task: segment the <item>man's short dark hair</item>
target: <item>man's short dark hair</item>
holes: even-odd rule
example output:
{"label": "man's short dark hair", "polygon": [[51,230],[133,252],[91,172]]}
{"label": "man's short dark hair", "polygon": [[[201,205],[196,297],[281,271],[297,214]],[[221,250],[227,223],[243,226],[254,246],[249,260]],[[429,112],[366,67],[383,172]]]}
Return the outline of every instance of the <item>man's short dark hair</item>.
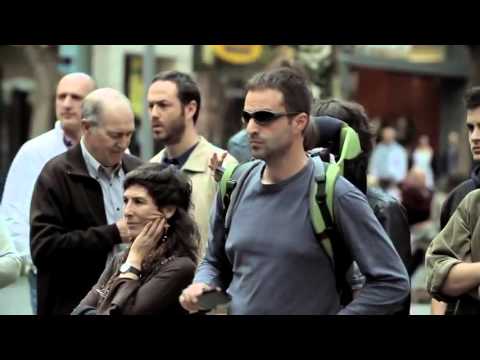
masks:
{"label": "man's short dark hair", "polygon": [[152,84],[158,81],[169,81],[175,83],[177,87],[177,94],[179,99],[183,106],[188,105],[191,101],[195,101],[197,103],[197,107],[196,111],[193,116],[194,125],[196,123],[198,118],[201,106],[201,96],[199,88],[196,82],[192,79],[190,75],[177,71],[167,71],[156,74],[151,83]]}
{"label": "man's short dark hair", "polygon": [[478,107],[480,107],[480,86],[476,86],[471,88],[467,90],[464,97],[465,105],[467,110],[472,110]]}
{"label": "man's short dark hair", "polygon": [[276,90],[282,93],[284,100],[286,111],[290,113],[301,113],[303,112],[309,115],[311,110],[312,97],[307,80],[300,72],[288,67],[282,67],[255,74],[248,82],[246,86],[246,92],[251,91],[271,89]]}

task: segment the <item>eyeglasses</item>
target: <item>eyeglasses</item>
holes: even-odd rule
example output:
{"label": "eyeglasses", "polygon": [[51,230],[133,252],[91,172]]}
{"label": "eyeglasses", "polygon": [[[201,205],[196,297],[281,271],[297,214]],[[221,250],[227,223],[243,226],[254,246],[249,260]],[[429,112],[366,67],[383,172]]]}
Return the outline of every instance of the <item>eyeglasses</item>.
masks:
{"label": "eyeglasses", "polygon": [[265,125],[275,120],[284,116],[291,116],[299,114],[299,112],[288,113],[282,112],[284,113],[277,113],[264,110],[256,111],[252,113],[246,111],[242,111],[242,120],[244,124],[248,124],[249,121],[252,117],[256,123],[260,125]]}

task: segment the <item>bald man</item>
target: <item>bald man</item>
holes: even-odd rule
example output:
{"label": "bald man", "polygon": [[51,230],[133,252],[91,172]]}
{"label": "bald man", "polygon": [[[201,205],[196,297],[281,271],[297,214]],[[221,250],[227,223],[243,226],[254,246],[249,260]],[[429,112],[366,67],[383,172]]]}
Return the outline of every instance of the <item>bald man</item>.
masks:
{"label": "bald man", "polygon": [[33,193],[31,209],[31,249],[33,261],[38,271],[38,315],[54,315],[69,314],[96,282],[105,267],[107,258],[117,244],[126,243],[130,240],[123,216],[123,181],[126,174],[141,164],[140,160],[125,153],[134,131],[134,115],[129,101],[124,95],[113,89],[104,88],[93,91],[84,99],[81,110],[81,126],[82,136],[80,142],[64,153],[50,160],[41,171]]}
{"label": "bald man", "polygon": [[[53,129],[24,143],[16,155],[10,167],[6,180],[1,207],[2,212],[16,250],[22,259],[22,275],[28,276],[30,283],[32,311],[36,313],[36,272],[33,266],[30,251],[30,230],[29,217],[31,200],[35,183],[42,168],[52,158],[66,151],[73,145],[79,142],[81,134],[81,104],[83,100],[95,87],[95,82],[89,75],[82,73],[72,73],[63,77],[58,84],[56,94],[56,114],[57,120]],[[27,282],[18,282],[22,284]]]}

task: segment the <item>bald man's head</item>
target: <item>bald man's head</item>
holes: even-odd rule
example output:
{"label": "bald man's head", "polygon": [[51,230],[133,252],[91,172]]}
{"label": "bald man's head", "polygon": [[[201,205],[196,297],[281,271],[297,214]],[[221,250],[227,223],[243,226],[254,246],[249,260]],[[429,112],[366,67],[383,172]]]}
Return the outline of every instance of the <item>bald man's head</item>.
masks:
{"label": "bald man's head", "polygon": [[117,112],[121,111],[127,113],[133,117],[134,116],[130,101],[123,93],[111,88],[101,88],[90,93],[84,100],[82,106],[82,118],[88,121],[94,126],[100,125],[103,119],[103,115],[107,115],[111,112]]}
{"label": "bald man's head", "polygon": [[128,148],[134,129],[134,114],[130,102],[127,97],[115,89],[107,88],[101,88],[90,93],[84,100],[82,106],[82,128],[87,149],[103,166],[110,167],[119,164],[124,152]]}
{"label": "bald man's head", "polygon": [[81,132],[81,105],[83,100],[89,93],[95,89],[95,82],[89,75],[82,73],[72,73],[62,77],[58,84],[56,94],[56,113],[57,119],[61,121],[65,134],[75,142],[79,140]]}

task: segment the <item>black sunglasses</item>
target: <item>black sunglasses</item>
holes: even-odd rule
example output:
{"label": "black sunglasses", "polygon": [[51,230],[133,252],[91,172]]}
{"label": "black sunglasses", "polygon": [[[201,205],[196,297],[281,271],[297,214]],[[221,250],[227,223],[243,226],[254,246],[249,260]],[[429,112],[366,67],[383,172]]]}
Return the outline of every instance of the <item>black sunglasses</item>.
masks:
{"label": "black sunglasses", "polygon": [[259,110],[261,111],[256,111],[252,113],[246,111],[242,111],[242,120],[244,124],[248,124],[249,121],[252,117],[256,123],[260,125],[264,125],[284,116],[291,116],[299,114],[299,112],[287,113],[277,113],[269,111],[263,110]]}

